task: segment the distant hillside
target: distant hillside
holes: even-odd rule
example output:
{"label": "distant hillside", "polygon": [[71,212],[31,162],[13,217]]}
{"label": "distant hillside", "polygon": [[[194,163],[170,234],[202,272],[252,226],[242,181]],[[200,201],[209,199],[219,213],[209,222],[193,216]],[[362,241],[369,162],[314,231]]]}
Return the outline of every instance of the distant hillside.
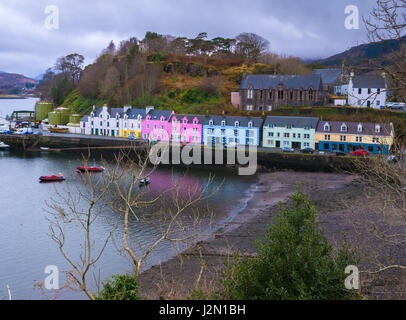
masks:
{"label": "distant hillside", "polygon": [[9,73],[0,71],[0,94],[15,94],[28,93],[32,91],[38,83],[38,81],[27,77],[23,75],[19,74]]}
{"label": "distant hillside", "polygon": [[[395,40],[389,40],[380,42],[364,44],[354,47],[346,51],[328,58],[317,61],[328,67],[340,67],[344,58],[347,65],[354,67],[365,69],[373,69],[376,65],[385,66],[391,64],[391,58],[394,52],[398,51],[400,47],[399,41]],[[406,42],[406,37],[402,37],[403,42]]]}

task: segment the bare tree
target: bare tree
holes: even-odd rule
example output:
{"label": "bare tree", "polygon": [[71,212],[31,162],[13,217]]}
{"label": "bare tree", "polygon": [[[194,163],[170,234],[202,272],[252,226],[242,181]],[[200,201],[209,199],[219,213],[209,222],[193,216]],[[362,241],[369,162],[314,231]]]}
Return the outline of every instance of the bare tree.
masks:
{"label": "bare tree", "polygon": [[[109,242],[113,241],[120,253],[128,257],[133,269],[133,275],[137,280],[148,257],[164,242],[168,242],[177,248],[177,244],[184,248],[194,244],[196,240],[204,235],[203,230],[211,220],[211,210],[204,206],[204,202],[214,194],[221,186],[211,188],[213,177],[209,177],[207,182],[202,188],[188,186],[186,190],[174,178],[171,186],[159,194],[155,194],[147,188],[140,188],[140,182],[151,177],[156,170],[158,166],[151,166],[145,153],[140,154],[134,147],[116,154],[113,162],[102,161],[106,170],[98,179],[87,172],[82,177],[83,187],[78,187],[72,191],[67,189],[64,193],[58,192],[58,199],[53,199],[48,205],[51,238],[56,242],[62,255],[72,268],[68,275],[72,278],[75,285],[80,289],[91,299],[97,298],[89,289],[88,279],[91,268],[99,261]],[[68,228],[73,224],[79,227],[83,234],[83,240],[82,251],[79,258],[72,257],[66,250],[66,243],[72,229]],[[93,241],[93,224],[103,217],[101,213],[106,211],[116,217],[116,223],[110,223],[112,229],[103,236],[104,240]],[[153,226],[157,232],[148,236],[142,236],[131,232],[131,226],[138,223],[144,226],[149,225]],[[202,210],[206,210],[209,222],[202,215]],[[116,239],[122,237],[120,241]]]}

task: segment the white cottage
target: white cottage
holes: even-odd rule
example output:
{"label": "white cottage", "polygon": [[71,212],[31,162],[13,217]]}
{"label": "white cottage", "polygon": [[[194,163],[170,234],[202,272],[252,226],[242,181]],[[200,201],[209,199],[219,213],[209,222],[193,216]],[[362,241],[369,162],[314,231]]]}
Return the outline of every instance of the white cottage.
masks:
{"label": "white cottage", "polygon": [[125,110],[122,108],[110,108],[105,105],[101,108],[97,108],[93,107],[93,109],[89,116],[86,116],[81,119],[80,126],[82,134],[99,135],[105,136],[120,137],[120,130],[121,116]]}
{"label": "white cottage", "polygon": [[356,107],[369,107],[377,109],[380,109],[381,107],[386,105],[387,93],[387,87],[385,77],[385,75],[379,76],[372,75],[364,76],[354,76],[354,73],[352,73],[350,79],[348,90],[348,105]]}

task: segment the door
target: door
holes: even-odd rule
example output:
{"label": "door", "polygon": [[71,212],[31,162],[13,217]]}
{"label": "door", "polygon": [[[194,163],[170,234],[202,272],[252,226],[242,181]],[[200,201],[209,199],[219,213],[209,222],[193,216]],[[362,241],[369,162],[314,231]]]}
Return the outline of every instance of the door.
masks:
{"label": "door", "polygon": [[280,141],[276,141],[276,148],[280,148],[281,146],[281,142]]}

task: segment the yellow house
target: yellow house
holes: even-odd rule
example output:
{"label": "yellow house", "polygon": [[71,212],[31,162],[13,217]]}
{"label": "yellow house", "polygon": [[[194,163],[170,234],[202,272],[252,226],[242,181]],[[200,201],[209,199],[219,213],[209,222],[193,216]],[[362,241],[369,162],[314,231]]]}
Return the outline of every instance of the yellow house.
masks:
{"label": "yellow house", "polygon": [[316,133],[316,148],[321,151],[328,151],[335,152],[339,151],[344,152],[350,152],[359,149],[366,150],[373,154],[388,154],[394,142],[394,128],[392,123],[380,124],[368,123],[350,122],[328,121],[319,121],[318,127]]}
{"label": "yellow house", "polygon": [[131,136],[137,138],[142,138],[142,121],[146,116],[146,109],[137,109],[127,108],[121,118],[121,125],[120,136],[126,138]]}

